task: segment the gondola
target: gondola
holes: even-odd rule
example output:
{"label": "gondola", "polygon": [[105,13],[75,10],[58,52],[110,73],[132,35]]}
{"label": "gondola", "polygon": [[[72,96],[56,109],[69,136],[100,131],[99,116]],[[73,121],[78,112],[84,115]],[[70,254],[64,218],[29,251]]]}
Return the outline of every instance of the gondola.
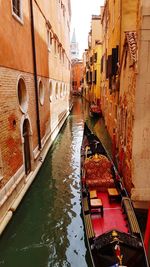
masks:
{"label": "gondola", "polygon": [[102,112],[101,108],[97,105],[95,104],[91,104],[90,107],[90,115],[93,117],[101,117],[102,116]]}
{"label": "gondola", "polygon": [[117,266],[132,267],[145,267],[149,266],[145,250],[141,233],[132,203],[124,186],[121,178],[118,173],[116,168],[103,145],[96,135],[89,129],[85,122],[82,144],[81,147],[81,193],[83,218],[88,245],[92,263],[94,267],[113,267]]}

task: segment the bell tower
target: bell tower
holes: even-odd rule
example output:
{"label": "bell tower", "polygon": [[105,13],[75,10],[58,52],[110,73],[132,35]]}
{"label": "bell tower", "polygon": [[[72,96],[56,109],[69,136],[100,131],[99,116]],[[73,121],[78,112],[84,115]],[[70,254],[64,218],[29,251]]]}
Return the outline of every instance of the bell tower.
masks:
{"label": "bell tower", "polygon": [[79,51],[78,44],[76,40],[76,38],[75,29],[74,29],[72,37],[71,43],[70,47],[71,45],[70,49],[71,47],[70,51],[71,49],[71,59],[73,60],[74,59],[78,59],[79,57]]}

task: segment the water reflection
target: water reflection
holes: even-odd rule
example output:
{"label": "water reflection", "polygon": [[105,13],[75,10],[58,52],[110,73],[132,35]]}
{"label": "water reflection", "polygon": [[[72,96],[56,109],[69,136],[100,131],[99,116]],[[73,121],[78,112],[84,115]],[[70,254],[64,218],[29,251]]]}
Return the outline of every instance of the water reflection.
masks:
{"label": "water reflection", "polygon": [[37,177],[15,214],[11,222],[6,229],[0,241],[0,266],[5,267],[56,267],[90,267],[91,265],[88,254],[86,244],[81,213],[80,184],[80,149],[82,138],[84,121],[86,121],[90,127],[102,141],[111,155],[111,142],[106,129],[103,119],[95,119],[89,117],[89,104],[80,98],[75,98],[73,109],[62,130],[49,152]]}
{"label": "water reflection", "polygon": [[1,238],[0,245],[0,266],[11,267],[35,267],[56,267],[69,266],[74,267],[78,266],[83,267],[91,266],[86,246],[82,219],[81,214],[80,183],[80,148],[82,139],[84,120],[86,120],[90,127],[99,137],[104,138],[104,143],[106,140],[106,145],[109,149],[109,144],[106,136],[105,141],[105,130],[104,123],[100,120],[89,117],[89,105],[80,98],[75,98],[73,109],[67,121],[58,137],[55,141],[47,156],[45,161],[35,180],[18,209],[14,217]]}
{"label": "water reflection", "polygon": [[85,114],[81,99],[74,99],[75,103],[72,112],[62,130],[48,154],[46,159],[34,182],[17,211],[11,222],[8,226],[1,238],[0,245],[0,266],[11,267],[35,267],[56,267],[69,266],[73,267],[77,266],[84,267],[90,266],[89,256],[87,252],[81,214],[80,183],[80,148],[82,139],[84,118]]}

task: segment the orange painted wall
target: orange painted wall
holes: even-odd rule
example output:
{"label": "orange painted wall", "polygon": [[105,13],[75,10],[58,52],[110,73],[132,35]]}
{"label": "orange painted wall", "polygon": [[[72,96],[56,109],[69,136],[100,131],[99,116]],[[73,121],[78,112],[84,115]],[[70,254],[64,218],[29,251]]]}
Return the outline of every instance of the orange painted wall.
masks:
{"label": "orange painted wall", "polygon": [[12,12],[11,1],[1,0],[0,3],[0,14],[1,12],[6,15],[5,16],[1,14],[0,17],[0,37],[1,35],[0,44],[0,66],[7,67],[14,69],[16,69],[28,72],[33,72],[33,68],[32,57],[29,56],[30,53],[32,48],[31,43],[31,32],[29,20],[29,1],[22,1],[23,5],[24,12],[23,19],[24,22],[23,25],[16,20],[12,14]]}
{"label": "orange painted wall", "polygon": [[[1,129],[0,134],[0,177],[4,176],[0,182],[0,187],[4,186],[23,164],[22,136],[21,138],[23,120],[28,116],[31,126],[32,138],[32,153],[34,157],[38,148],[37,121],[35,86],[33,72],[33,63],[30,12],[30,1],[22,1],[23,19],[22,24],[17,20],[12,13],[12,0],[1,0],[0,3],[0,86],[0,125]],[[34,23],[35,29],[35,38],[38,81],[42,81],[44,89],[44,103],[42,106],[38,100],[40,123],[40,130],[42,142],[49,131],[54,130],[52,126],[56,127],[61,117],[69,108],[70,75],[69,62],[69,36],[68,31],[69,23],[69,13],[67,9],[68,1],[63,2],[66,6],[66,13],[63,17],[63,10],[59,1],[33,0]],[[53,30],[62,44],[62,46],[65,50],[66,55],[68,55],[68,60],[60,60],[58,52],[54,54],[53,46],[50,52],[48,51],[47,30],[46,20],[49,20]],[[28,98],[28,107],[27,111],[24,115],[19,106],[17,85],[20,77],[24,80]],[[50,78],[52,83],[52,100],[50,103],[50,91],[49,84]],[[57,82],[59,86],[59,95],[56,100],[55,92]],[[64,90],[64,94],[60,96],[60,83]],[[60,23],[58,20],[58,13],[60,17]],[[58,9],[56,3],[59,4]],[[14,149],[14,153],[10,152]]]}

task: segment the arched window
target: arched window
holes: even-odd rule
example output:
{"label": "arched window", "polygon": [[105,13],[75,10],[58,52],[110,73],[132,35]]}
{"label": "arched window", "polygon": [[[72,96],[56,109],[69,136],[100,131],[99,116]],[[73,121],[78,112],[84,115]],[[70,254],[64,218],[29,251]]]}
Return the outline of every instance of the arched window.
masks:
{"label": "arched window", "polygon": [[17,92],[18,96],[18,100],[20,108],[23,113],[26,113],[27,112],[28,104],[28,99],[26,87],[25,82],[23,78],[20,78],[18,82]]}
{"label": "arched window", "polygon": [[63,90],[63,96],[65,96],[65,85],[64,83]]}
{"label": "arched window", "polygon": [[42,81],[40,81],[39,84],[39,96],[40,104],[43,105],[44,103],[44,87]]}
{"label": "arched window", "polygon": [[62,83],[60,86],[60,97],[64,96],[63,95]]}
{"label": "arched window", "polygon": [[56,83],[55,92],[55,96],[57,100],[58,97],[58,83]]}
{"label": "arched window", "polygon": [[19,21],[22,22],[23,17],[22,14],[22,0],[12,0],[12,13],[15,18]]}
{"label": "arched window", "polygon": [[51,103],[52,101],[52,81],[50,81],[49,86],[49,99]]}

